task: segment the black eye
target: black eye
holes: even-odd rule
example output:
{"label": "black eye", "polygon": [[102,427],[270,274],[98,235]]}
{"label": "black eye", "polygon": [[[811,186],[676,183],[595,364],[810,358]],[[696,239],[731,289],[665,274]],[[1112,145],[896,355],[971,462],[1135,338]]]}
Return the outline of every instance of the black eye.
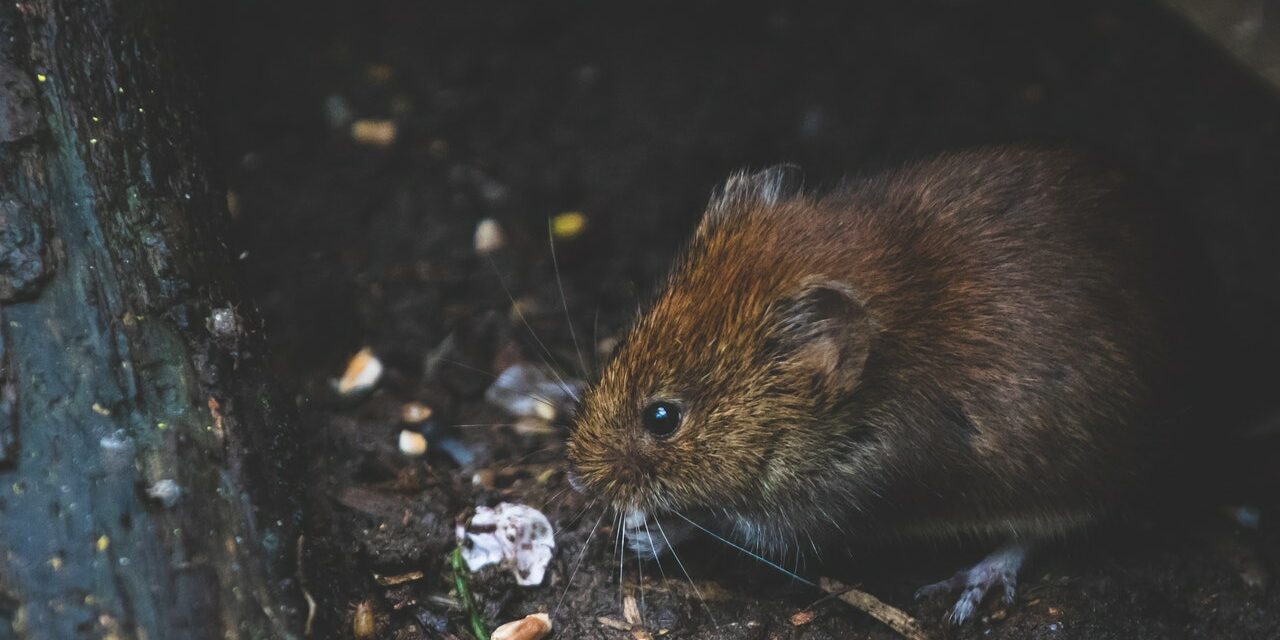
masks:
{"label": "black eye", "polygon": [[642,411],[643,426],[653,435],[659,437],[667,437],[676,431],[680,424],[681,418],[681,413],[678,406],[669,402],[659,401],[649,405]]}

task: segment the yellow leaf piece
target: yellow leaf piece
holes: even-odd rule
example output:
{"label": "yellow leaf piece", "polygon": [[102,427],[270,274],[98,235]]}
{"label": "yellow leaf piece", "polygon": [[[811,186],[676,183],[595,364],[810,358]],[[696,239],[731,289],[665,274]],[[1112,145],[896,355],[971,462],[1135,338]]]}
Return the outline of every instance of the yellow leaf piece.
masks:
{"label": "yellow leaf piece", "polygon": [[561,213],[555,216],[552,221],[552,232],[554,236],[560,239],[571,239],[581,234],[585,228],[586,224],[586,217],[583,213],[575,211]]}

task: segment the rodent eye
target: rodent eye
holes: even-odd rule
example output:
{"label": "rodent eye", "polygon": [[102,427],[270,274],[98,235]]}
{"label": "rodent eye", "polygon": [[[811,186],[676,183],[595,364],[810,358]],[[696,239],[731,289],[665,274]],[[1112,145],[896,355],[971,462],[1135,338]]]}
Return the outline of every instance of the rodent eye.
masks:
{"label": "rodent eye", "polygon": [[679,407],[673,403],[662,401],[658,401],[648,405],[642,412],[642,419],[645,429],[655,436],[660,437],[670,436],[680,426],[681,418],[681,412]]}

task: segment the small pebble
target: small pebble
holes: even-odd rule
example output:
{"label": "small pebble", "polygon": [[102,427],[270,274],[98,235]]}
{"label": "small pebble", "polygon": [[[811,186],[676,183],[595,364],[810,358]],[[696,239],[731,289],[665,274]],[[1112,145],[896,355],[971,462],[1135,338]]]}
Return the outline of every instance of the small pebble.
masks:
{"label": "small pebble", "polygon": [[399,437],[399,447],[402,453],[415,457],[420,457],[426,453],[428,446],[426,438],[421,434],[415,431],[409,430],[401,430]]}
{"label": "small pebble", "polygon": [[478,223],[474,234],[474,251],[481,256],[487,256],[503,248],[505,241],[503,232],[497,221],[490,218],[485,218]]}
{"label": "small pebble", "polygon": [[429,419],[433,413],[431,407],[417,402],[409,402],[402,405],[401,417],[402,421],[407,424],[419,424]]}

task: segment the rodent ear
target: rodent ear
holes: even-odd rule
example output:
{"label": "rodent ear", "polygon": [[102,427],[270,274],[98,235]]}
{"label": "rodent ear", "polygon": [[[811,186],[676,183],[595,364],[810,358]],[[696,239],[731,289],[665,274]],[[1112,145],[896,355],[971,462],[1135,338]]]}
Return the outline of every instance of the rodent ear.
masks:
{"label": "rodent ear", "polygon": [[865,308],[852,288],[839,282],[823,281],[805,284],[798,294],[783,300],[777,307],[776,355],[789,367],[811,373],[837,393],[852,392],[861,378],[874,339],[874,328]]}

